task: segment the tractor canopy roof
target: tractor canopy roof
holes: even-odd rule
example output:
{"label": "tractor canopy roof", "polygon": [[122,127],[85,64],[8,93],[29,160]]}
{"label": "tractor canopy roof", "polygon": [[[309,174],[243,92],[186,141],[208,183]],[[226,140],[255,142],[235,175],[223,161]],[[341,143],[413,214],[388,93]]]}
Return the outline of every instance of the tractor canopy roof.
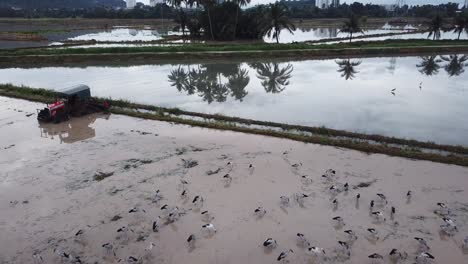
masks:
{"label": "tractor canopy roof", "polygon": [[90,89],[88,86],[80,84],[81,85],[78,85],[62,89],[57,91],[59,94],[66,97],[77,96],[81,98],[87,98],[91,97]]}

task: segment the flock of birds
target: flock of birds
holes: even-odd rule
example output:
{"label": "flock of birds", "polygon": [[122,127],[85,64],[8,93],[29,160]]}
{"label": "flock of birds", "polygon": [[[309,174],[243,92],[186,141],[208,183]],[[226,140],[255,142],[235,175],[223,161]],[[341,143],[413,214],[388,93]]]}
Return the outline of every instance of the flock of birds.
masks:
{"label": "flock of birds", "polygon": [[[196,249],[198,239],[213,237],[217,230],[212,222],[215,216],[209,211],[204,209],[204,199],[200,194],[189,198],[189,182],[181,178],[179,186],[180,198],[191,205],[189,209],[185,209],[162,203],[165,199],[160,190],[155,191],[150,198],[152,202],[159,205],[160,214],[151,224],[151,231],[157,233],[165,226],[177,221],[186,214],[190,212],[198,213],[204,223],[200,228],[200,232],[189,234],[186,240],[187,246],[190,251]],[[342,262],[350,259],[354,241],[359,239],[357,232],[351,229],[346,229],[343,234],[346,238],[337,242],[337,246],[330,252],[316,245],[312,245],[303,233],[296,233],[297,246],[308,255],[313,263],[334,262]],[[382,193],[376,193],[374,198],[369,202],[369,216],[375,224],[387,221],[387,215],[392,221],[397,211],[396,206],[390,206],[387,197]],[[350,192],[350,184],[339,182],[336,171],[328,168],[321,177],[329,195],[333,211],[337,211],[339,204],[339,194]],[[115,257],[117,262],[125,262],[129,264],[137,264],[152,259],[152,251],[155,247],[154,243],[150,242],[143,256],[128,256],[124,259],[116,258],[117,245],[109,242],[102,244],[102,248],[106,255]],[[452,236],[459,231],[456,222],[450,217],[452,214],[450,209],[445,203],[439,202],[435,213],[441,216],[443,222],[440,226],[441,231],[447,235]],[[393,263],[401,263],[411,259],[408,253],[399,249],[393,248],[385,254],[375,252],[367,256],[374,263],[381,263],[387,258]],[[432,254],[428,241],[420,237],[413,237],[418,248],[417,252],[413,257],[416,264],[430,264],[437,258]],[[309,194],[297,193],[290,197],[285,195],[279,197],[278,205],[284,209],[296,203],[302,207],[307,200],[312,198]],[[57,248],[53,251],[66,263],[83,263],[80,257]],[[121,242],[128,242],[131,234],[135,232],[128,226],[123,226],[116,230],[116,239]],[[367,228],[364,235],[366,239],[375,242],[382,238],[377,228]],[[273,237],[268,237],[260,245],[265,250],[271,252],[279,246],[277,242]],[[295,252],[291,249],[280,251],[276,259],[280,263],[289,263],[290,256]],[[340,230],[347,224],[342,216],[336,216],[330,219],[336,230]],[[258,219],[262,218],[268,213],[264,207],[258,207],[252,210],[252,216]],[[234,178],[228,173],[221,178],[225,186],[229,185]],[[147,213],[144,209],[136,207],[129,209],[128,214]],[[302,184],[312,184],[313,180],[310,176],[302,175],[301,180]],[[85,234],[85,230],[79,230],[74,236],[77,241]],[[42,256],[34,253],[33,257],[38,264],[44,261]],[[462,242],[462,250],[468,250],[468,235]],[[406,194],[407,203],[411,200],[413,193],[410,189]],[[361,199],[361,193],[355,195],[356,205]],[[251,163],[248,167],[252,175],[255,168]],[[303,165],[299,163],[291,166],[296,169]],[[232,170],[233,163],[228,162],[226,166]]]}

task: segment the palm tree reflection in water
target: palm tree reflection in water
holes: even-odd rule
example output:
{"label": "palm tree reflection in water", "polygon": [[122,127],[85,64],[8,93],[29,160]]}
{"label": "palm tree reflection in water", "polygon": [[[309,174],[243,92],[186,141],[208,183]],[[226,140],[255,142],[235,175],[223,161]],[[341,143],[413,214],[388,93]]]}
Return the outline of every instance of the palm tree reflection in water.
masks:
{"label": "palm tree reflection in water", "polygon": [[345,60],[336,61],[339,67],[338,72],[342,73],[341,74],[341,77],[344,77],[347,81],[348,79],[352,80],[358,72],[358,71],[354,68],[358,66],[363,62],[361,61],[352,61],[349,59]]}
{"label": "palm tree reflection in water", "polygon": [[[249,72],[247,69],[243,69],[240,64],[203,64],[199,65],[188,65],[186,66],[180,65],[173,69],[168,76],[169,83],[180,92],[184,92],[190,95],[197,93],[203,100],[209,103],[216,102],[225,102],[228,96],[232,96],[235,100],[242,101],[247,94],[246,88],[250,81]],[[285,67],[280,67],[279,63],[254,63],[249,66],[257,71],[257,76],[260,80],[266,92],[271,93],[279,93],[283,91],[289,83],[293,67],[289,62]]]}

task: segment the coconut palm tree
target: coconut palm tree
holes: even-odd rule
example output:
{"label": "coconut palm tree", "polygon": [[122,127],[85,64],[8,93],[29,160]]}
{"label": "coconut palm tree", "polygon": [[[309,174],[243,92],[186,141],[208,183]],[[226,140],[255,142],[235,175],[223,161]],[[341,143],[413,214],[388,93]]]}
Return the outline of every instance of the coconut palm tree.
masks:
{"label": "coconut palm tree", "polygon": [[460,38],[460,36],[463,31],[466,31],[468,34],[468,18],[461,15],[459,15],[455,17],[453,27],[453,32],[458,34],[458,41]]}
{"label": "coconut palm tree", "polygon": [[261,81],[261,83],[267,93],[279,93],[283,91],[289,83],[289,79],[293,76],[291,74],[293,70],[293,65],[288,63],[285,67],[280,68],[279,63],[257,63],[250,65],[257,70],[257,76]]}
{"label": "coconut palm tree", "polygon": [[360,65],[363,62],[361,61],[352,61],[349,59],[346,60],[336,61],[339,67],[338,72],[342,73],[341,74],[341,77],[344,77],[346,80],[351,79],[351,80],[354,78],[356,73],[358,73],[358,71],[356,71],[355,67]]}
{"label": "coconut palm tree", "polygon": [[464,72],[464,67],[468,65],[465,63],[468,59],[468,55],[464,55],[460,57],[457,55],[450,55],[449,57],[443,56],[441,56],[442,60],[446,61],[449,63],[444,66],[445,71],[450,75],[448,76],[457,76]]}
{"label": "coconut palm tree", "polygon": [[365,31],[362,29],[360,24],[361,24],[360,20],[356,15],[352,14],[348,19],[349,20],[344,21],[344,23],[341,29],[340,28],[340,32],[348,33],[350,42],[352,41],[352,37],[353,33],[361,33]]}
{"label": "coconut palm tree", "polygon": [[425,75],[430,76],[434,75],[438,73],[441,66],[438,64],[442,61],[435,56],[423,56],[424,57],[421,57],[422,61],[421,63],[416,65],[416,68],[417,66],[419,72]]}
{"label": "coconut palm tree", "polygon": [[[204,8],[206,10],[209,22],[209,28],[212,41],[213,39],[214,41],[213,27],[211,18],[210,9],[211,8],[215,5],[215,0],[200,0],[195,2],[198,4],[199,2]],[[191,1],[193,0],[189,0]]]}
{"label": "coconut palm tree", "polygon": [[176,89],[180,92],[185,89],[187,82],[187,78],[188,76],[184,69],[180,66],[175,70],[171,70],[170,75],[168,75],[169,82],[171,83],[171,86],[176,87]]}
{"label": "coconut palm tree", "polygon": [[243,99],[248,93],[245,89],[248,84],[250,80],[250,78],[248,75],[248,71],[239,67],[238,71],[234,74],[228,77],[228,81],[227,86],[231,92],[231,96],[235,98],[237,100],[242,101]]}
{"label": "coconut palm tree", "polygon": [[438,39],[440,38],[442,27],[443,29],[443,21],[442,17],[438,14],[429,22],[429,26],[428,29],[429,33],[427,38],[429,38],[432,36],[433,36],[433,40]]}
{"label": "coconut palm tree", "polygon": [[271,37],[275,38],[277,43],[279,43],[279,36],[282,29],[287,29],[291,34],[295,34],[293,32],[296,28],[295,26],[286,15],[286,8],[283,4],[279,2],[275,2],[274,4],[270,4],[269,7],[268,24],[266,33],[268,37],[273,36]]}
{"label": "coconut palm tree", "polygon": [[251,2],[251,0],[234,0],[234,1],[238,7],[236,10],[235,24],[234,29],[234,40],[236,37],[237,29],[239,14],[239,9],[244,6],[245,6]]}

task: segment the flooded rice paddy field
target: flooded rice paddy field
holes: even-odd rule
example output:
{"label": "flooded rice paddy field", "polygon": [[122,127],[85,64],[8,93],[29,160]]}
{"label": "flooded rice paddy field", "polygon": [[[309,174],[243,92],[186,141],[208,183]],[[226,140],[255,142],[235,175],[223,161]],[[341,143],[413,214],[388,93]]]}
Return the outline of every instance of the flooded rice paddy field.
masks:
{"label": "flooded rice paddy field", "polygon": [[465,71],[468,58],[461,54],[417,57],[389,57],[350,59],[293,61],[203,63],[199,64],[172,64],[114,67],[77,67],[15,68],[0,69],[0,79],[2,83],[57,89],[82,83],[91,86],[93,95],[112,98],[206,113],[215,113],[267,121],[314,126],[323,126],[338,129],[452,144],[468,145],[468,129],[466,101],[468,77]]}
{"label": "flooded rice paddy field", "polygon": [[[291,263],[371,263],[367,256],[376,252],[384,257],[380,263],[391,263],[388,253],[395,248],[408,258],[398,263],[414,263],[420,249],[414,237],[426,239],[436,263],[466,263],[468,251],[462,249],[464,239],[468,234],[467,168],[424,161],[416,161],[376,154],[371,155],[349,150],[260,136],[198,128],[120,116],[91,115],[56,125],[38,125],[34,112],[41,104],[0,97],[0,211],[0,263],[42,263],[71,263],[56,253],[66,253],[86,263],[125,263],[131,255],[145,263],[276,263],[281,251],[293,249],[286,259]],[[325,257],[316,259],[297,241],[297,233],[302,233],[311,245],[325,249]],[[455,222],[458,231],[450,237],[441,231],[442,217],[434,212],[443,213]],[[170,208],[179,207],[173,222],[165,222],[167,212],[160,209],[165,203]],[[381,211],[384,219],[374,221],[370,214],[370,200],[376,201],[373,211]],[[261,246],[266,238],[277,240],[277,247],[269,251]],[[349,241],[350,256],[339,246],[338,241]],[[321,176],[329,168],[337,172],[328,181]],[[217,231],[211,234],[201,229],[209,221]],[[261,217],[253,215],[256,207],[263,207],[267,213]],[[337,216],[343,217],[344,226],[335,226],[332,219]],[[379,231],[376,239],[367,235],[369,227]],[[344,230],[353,230],[358,240],[350,240]],[[188,245],[187,239],[193,233],[196,238],[193,248]],[[385,194],[388,203],[380,202],[377,193]],[[289,197],[291,203],[282,205],[280,196]],[[191,202],[197,195],[203,198],[203,204]],[[305,198],[295,200],[296,194],[307,194]],[[153,233],[153,222],[161,217],[158,224]],[[448,211],[438,206],[439,202],[445,203]],[[210,215],[207,219],[200,213],[207,210]],[[330,192],[332,184],[341,191]],[[349,183],[349,191],[344,191],[344,183]],[[391,206],[396,208],[395,215],[391,215]],[[335,199],[339,202],[336,208],[331,201]],[[406,195],[408,190],[413,192],[409,199]],[[188,198],[181,196],[184,189]]]}

